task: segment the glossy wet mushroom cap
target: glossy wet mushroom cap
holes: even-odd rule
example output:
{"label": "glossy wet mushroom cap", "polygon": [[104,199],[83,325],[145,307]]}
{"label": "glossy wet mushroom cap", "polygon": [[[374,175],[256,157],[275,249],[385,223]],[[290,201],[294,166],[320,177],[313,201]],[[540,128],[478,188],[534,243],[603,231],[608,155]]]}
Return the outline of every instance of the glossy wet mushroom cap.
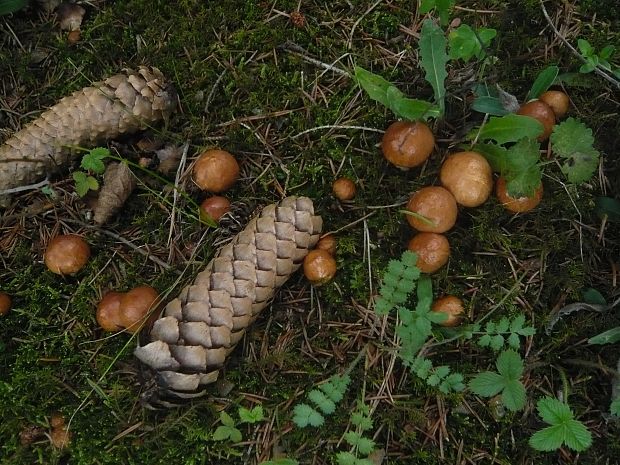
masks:
{"label": "glossy wet mushroom cap", "polygon": [[90,256],[90,248],[84,239],[80,236],[74,234],[58,235],[49,242],[44,255],[44,261],[48,269],[52,272],[61,275],[73,275],[82,269],[87,263]]}
{"label": "glossy wet mushroom cap", "polygon": [[552,133],[556,120],[555,114],[551,107],[545,103],[539,100],[533,100],[521,106],[517,112],[517,114],[534,118],[538,120],[543,126],[543,133],[537,138],[539,142],[547,140]]}
{"label": "glossy wet mushroom cap", "polygon": [[338,200],[345,201],[351,200],[355,197],[356,193],[356,186],[354,182],[350,179],[345,177],[341,177],[335,181],[332,185],[332,191],[334,195]]}
{"label": "glossy wet mushroom cap", "polygon": [[543,195],[543,187],[542,183],[531,196],[512,197],[507,190],[507,184],[505,178],[501,177],[497,179],[496,188],[496,195],[499,201],[505,209],[515,213],[523,213],[531,210],[538,206],[542,199]]}
{"label": "glossy wet mushroom cap", "polygon": [[207,214],[209,218],[213,219],[216,223],[219,221],[221,217],[230,211],[231,204],[229,200],[224,197],[220,196],[213,196],[207,198],[202,202],[200,206],[201,212]]}
{"label": "glossy wet mushroom cap", "polygon": [[476,152],[467,151],[452,154],[446,159],[441,168],[440,173],[440,178],[442,185],[452,193],[457,203],[466,207],[476,207],[482,205],[489,197],[493,189],[494,185],[491,166],[483,156]]}
{"label": "glossy wet mushroom cap", "polygon": [[121,320],[120,310],[120,306],[123,293],[111,291],[106,293],[97,306],[96,317],[97,322],[104,331],[113,332],[119,331],[123,329],[123,324]]}
{"label": "glossy wet mushroom cap", "polygon": [[120,303],[120,321],[127,331],[133,333],[139,330],[142,323],[148,315],[149,312],[158,298],[158,292],[153,288],[149,286],[139,286],[129,291],[122,296]]}
{"label": "glossy wet mushroom cap", "polygon": [[458,211],[456,201],[454,197],[447,189],[437,186],[428,186],[420,189],[411,196],[406,208],[407,211],[414,213],[414,215],[406,214],[407,220],[412,227],[421,232],[427,232],[444,233],[453,227],[456,221]]}
{"label": "glossy wet mushroom cap", "polygon": [[450,327],[458,326],[462,321],[464,313],[464,306],[462,300],[455,296],[448,295],[438,299],[432,304],[431,309],[434,312],[441,312],[447,314],[447,319],[440,323],[441,326]]}
{"label": "glossy wet mushroom cap", "polygon": [[218,193],[228,190],[238,179],[240,168],[234,156],[226,151],[218,149],[211,149],[202,153],[196,161],[193,168],[193,180],[201,189],[209,192]]}
{"label": "glossy wet mushroom cap", "polygon": [[423,273],[433,273],[438,270],[446,264],[450,256],[450,246],[447,238],[442,234],[422,232],[415,235],[409,242],[407,249],[417,254],[418,258],[416,265]]}
{"label": "glossy wet mushroom cap", "polygon": [[306,256],[303,263],[303,270],[306,277],[314,286],[319,286],[331,280],[335,275],[337,267],[335,259],[328,251],[320,249],[313,249]]}
{"label": "glossy wet mushroom cap", "polygon": [[420,121],[397,121],[389,126],[382,139],[381,147],[384,157],[392,164],[402,169],[409,169],[420,165],[428,159],[434,149],[435,139],[433,134],[429,127],[424,123]]}
{"label": "glossy wet mushroom cap", "polygon": [[569,106],[569,98],[567,94],[561,91],[555,90],[549,90],[540,95],[539,99],[551,107],[556,116],[557,119],[564,117],[568,110]]}

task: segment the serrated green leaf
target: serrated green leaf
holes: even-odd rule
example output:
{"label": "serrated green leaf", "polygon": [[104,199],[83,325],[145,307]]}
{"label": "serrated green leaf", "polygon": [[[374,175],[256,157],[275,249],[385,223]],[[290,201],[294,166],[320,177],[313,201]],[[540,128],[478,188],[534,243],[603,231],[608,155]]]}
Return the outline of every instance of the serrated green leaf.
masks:
{"label": "serrated green leaf", "polygon": [[430,20],[425,20],[422,25],[419,42],[420,64],[425,72],[425,78],[433,88],[435,97],[435,101],[443,115],[445,108],[445,88],[444,84],[447,76],[447,71],[446,66],[449,58],[446,52],[446,39],[442,30]]}
{"label": "serrated green leaf", "polygon": [[524,385],[519,380],[513,379],[513,380],[504,380],[504,388],[502,392],[502,402],[509,410],[514,411],[521,410],[526,405],[526,391]]}
{"label": "serrated green leaf", "polygon": [[584,451],[592,445],[592,435],[585,425],[579,421],[574,419],[568,421],[564,426],[564,442],[568,447],[577,452]]}
{"label": "serrated green leaf", "polygon": [[539,415],[542,419],[545,422],[552,425],[561,423],[573,419],[574,415],[570,408],[566,403],[562,402],[557,399],[547,396],[537,401],[537,410]]}
{"label": "serrated green leaf", "polygon": [[430,373],[433,367],[431,361],[427,359],[418,358],[415,362],[413,369],[417,376],[423,379],[426,379]]}
{"label": "serrated green leaf", "polygon": [[506,187],[508,194],[515,198],[523,196],[532,196],[536,190],[541,185],[542,179],[542,173],[539,162],[540,162],[539,144],[535,139],[522,138],[508,150],[508,156],[506,160],[505,170],[501,174],[506,180]]}
{"label": "serrated green leaf", "polygon": [[525,322],[525,315],[521,314],[520,314],[514,318],[510,323],[510,331],[512,332],[516,332],[523,328],[523,326]]}
{"label": "serrated green leaf", "polygon": [[568,118],[567,120],[555,126],[550,138],[555,154],[565,161],[561,166],[563,172],[571,183],[581,183],[590,179],[598,168],[599,152],[593,147],[594,139],[591,129],[575,118]]}
{"label": "serrated green leaf", "polygon": [[469,389],[476,394],[485,397],[491,397],[496,395],[504,389],[504,378],[497,373],[488,371],[477,374],[469,383]]}
{"label": "serrated green leaf", "polygon": [[374,441],[368,438],[362,437],[361,437],[356,444],[357,446],[358,453],[362,454],[363,455],[367,455],[371,453],[374,449],[376,445]]}
{"label": "serrated green leaf", "polygon": [[507,340],[509,346],[514,349],[519,349],[520,345],[520,339],[518,333],[511,333]]}
{"label": "serrated green leaf", "polygon": [[490,347],[492,350],[497,351],[501,350],[504,346],[505,340],[503,335],[496,335],[491,338]]}
{"label": "serrated green leaf", "polygon": [[474,57],[480,58],[484,57],[484,52],[483,48],[489,45],[491,41],[496,35],[496,30],[488,28],[481,28],[475,31],[468,24],[463,24],[449,33],[449,42],[450,50],[449,55],[452,60],[461,59],[466,62]]}
{"label": "serrated green leaf", "polygon": [[477,136],[479,140],[493,140],[501,145],[510,142],[515,142],[524,138],[536,139],[543,131],[543,127],[541,123],[535,119],[527,116],[513,114],[509,114],[501,117],[491,117],[487,123],[479,130],[475,129],[466,136],[470,140],[474,140]]}
{"label": "serrated green leaf", "polygon": [[594,345],[612,344],[620,341],[620,326],[611,329],[592,337],[588,339],[588,343]]}
{"label": "serrated green leaf", "polygon": [[366,431],[372,428],[373,424],[371,418],[359,411],[355,411],[351,416],[351,423],[363,431]]}
{"label": "serrated green leaf", "polygon": [[317,406],[323,413],[328,415],[334,412],[336,407],[335,403],[325,395],[322,391],[318,390],[313,390],[308,393],[308,398],[317,405]]}
{"label": "serrated green leaf", "polygon": [[243,407],[239,407],[238,413],[241,421],[247,423],[253,424],[264,419],[264,414],[262,406],[259,405],[251,409],[247,409]]}
{"label": "serrated green leaf", "polygon": [[356,465],[356,456],[349,452],[338,452],[336,455],[337,464],[340,465]]}
{"label": "serrated green leaf", "polygon": [[508,332],[508,330],[510,326],[510,322],[508,318],[506,317],[502,317],[497,323],[497,327],[496,331],[499,333],[503,333]]}
{"label": "serrated green leaf", "polygon": [[427,314],[426,318],[433,323],[437,324],[441,324],[449,318],[449,315],[444,312],[434,311]]}
{"label": "serrated green leaf", "polygon": [[502,352],[498,357],[496,361],[496,366],[499,373],[501,375],[506,379],[513,380],[519,379],[523,373],[524,367],[523,361],[517,352],[509,349]]}
{"label": "serrated green leaf", "polygon": [[426,380],[426,383],[430,386],[437,386],[440,382],[441,381],[439,377],[435,374],[431,374]]}
{"label": "serrated green leaf", "polygon": [[535,328],[531,327],[526,327],[518,331],[518,334],[522,336],[532,336],[537,333],[536,332]]}
{"label": "serrated green leaf", "polygon": [[562,445],[564,437],[562,430],[562,425],[556,425],[554,426],[547,427],[533,434],[529,441],[529,445],[536,450],[544,452],[549,452],[558,449]]}
{"label": "serrated green leaf", "polygon": [[104,159],[110,156],[110,152],[109,149],[101,147],[97,147],[92,149],[84,155],[81,161],[81,167],[87,171],[91,171],[97,174],[103,174],[105,170],[105,166],[103,162]]}
{"label": "serrated green leaf", "polygon": [[220,420],[224,426],[232,427],[236,425],[232,417],[224,411],[220,411]]}
{"label": "serrated green leaf", "polygon": [[360,434],[354,431],[347,431],[343,436],[346,442],[351,445],[351,446],[356,447],[358,442],[361,438]]}
{"label": "serrated green leaf", "polygon": [[435,373],[438,377],[443,379],[444,378],[449,374],[451,370],[450,367],[443,365],[435,368]]}
{"label": "serrated green leaf", "polygon": [[489,347],[491,342],[491,336],[488,334],[484,334],[486,335],[481,336],[479,340],[478,341],[478,345],[482,347]]}
{"label": "serrated green leaf", "polygon": [[93,177],[84,172],[80,171],[72,172],[72,176],[75,182],[76,191],[80,197],[84,197],[88,192],[90,190],[99,190],[99,184],[97,180]]}
{"label": "serrated green leaf", "polygon": [[440,18],[440,22],[443,26],[447,25],[449,18],[449,13],[455,2],[455,0],[422,0],[420,6],[420,13],[425,14],[429,12],[435,8],[437,13]]}
{"label": "serrated green leaf", "polygon": [[529,100],[537,98],[543,93],[548,90],[550,86],[554,83],[557,77],[559,72],[559,68],[554,65],[546,68],[540,72],[533,84],[527,96],[526,100]]}
{"label": "serrated green leaf", "polygon": [[298,404],[294,407],[293,414],[293,422],[299,427],[303,428],[309,425],[315,427],[320,426],[324,423],[324,419],[322,415],[310,406],[306,404]]}
{"label": "serrated green leaf", "polygon": [[432,288],[432,283],[431,279],[427,276],[423,276],[418,280],[417,289],[417,293],[418,303],[416,307],[416,311],[421,312],[428,312],[431,306],[433,297]]}

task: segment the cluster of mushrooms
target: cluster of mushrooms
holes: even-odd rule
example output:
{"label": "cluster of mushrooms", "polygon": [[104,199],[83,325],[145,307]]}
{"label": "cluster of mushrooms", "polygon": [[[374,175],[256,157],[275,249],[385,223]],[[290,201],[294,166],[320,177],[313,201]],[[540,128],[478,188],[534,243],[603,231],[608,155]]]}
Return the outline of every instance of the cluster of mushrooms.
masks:
{"label": "cluster of mushrooms", "polygon": [[[408,249],[419,255],[417,265],[422,272],[430,274],[436,272],[447,263],[450,255],[450,245],[445,233],[455,225],[458,212],[458,205],[469,208],[478,207],[487,201],[494,187],[493,170],[483,155],[472,151],[462,151],[448,156],[441,166],[439,176],[441,186],[426,186],[413,193],[406,206],[407,221],[417,232],[408,243]],[[392,164],[404,170],[408,170],[421,165],[430,157],[435,145],[434,135],[428,126],[420,121],[399,121],[390,125],[383,136],[381,147],[384,157]],[[557,119],[562,118],[568,109],[569,99],[564,92],[552,90],[544,93],[537,99],[523,104],[516,113],[539,120],[545,129],[538,139],[541,143],[550,136]],[[515,214],[530,211],[540,203],[543,193],[542,182],[532,196],[515,198],[510,196],[506,189],[506,180],[500,176],[495,183],[496,196],[503,207]],[[449,317],[441,325],[454,326],[460,324],[464,310],[463,302],[455,296],[444,296],[433,303],[432,310],[446,313]]]}

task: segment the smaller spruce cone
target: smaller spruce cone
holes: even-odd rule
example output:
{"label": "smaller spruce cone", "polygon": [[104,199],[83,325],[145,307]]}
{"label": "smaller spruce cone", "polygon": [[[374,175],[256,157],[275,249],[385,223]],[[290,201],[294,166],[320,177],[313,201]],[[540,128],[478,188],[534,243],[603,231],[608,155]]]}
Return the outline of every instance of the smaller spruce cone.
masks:
{"label": "smaller spruce cone", "polygon": [[161,405],[170,405],[165,399],[196,397],[198,389],[216,380],[220,369],[249,326],[269,303],[277,289],[299,268],[308,252],[318,241],[322,228],[322,218],[314,214],[313,201],[304,197],[287,197],[279,203],[268,206],[256,217],[229,243],[222,248],[191,285],[184,288],[178,297],[167,304],[161,316],[155,321],[149,336],[151,342],[137,348],[134,353],[149,368],[155,379],[157,391],[148,393],[149,402],[159,401]]}

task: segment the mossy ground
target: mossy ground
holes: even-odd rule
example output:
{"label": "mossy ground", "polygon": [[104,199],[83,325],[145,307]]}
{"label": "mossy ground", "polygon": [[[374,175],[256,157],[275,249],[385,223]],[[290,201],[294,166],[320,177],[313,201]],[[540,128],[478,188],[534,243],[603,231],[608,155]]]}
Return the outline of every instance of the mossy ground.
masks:
{"label": "mossy ground", "polygon": [[[470,317],[477,320],[512,291],[496,316],[524,312],[539,332],[526,346],[528,405],[525,411],[495,420],[487,403],[470,395],[442,397],[389,360],[388,337],[371,311],[370,296],[388,259],[399,256],[411,234],[396,206],[419,186],[436,182],[441,159],[480,117],[468,109],[469,89],[481,71],[478,64],[452,64],[448,81],[448,116],[435,126],[439,150],[425,167],[405,173],[387,165],[379,153],[380,131],[395,117],[364,96],[350,78],[313,64],[307,57],[349,71],[355,63],[386,76],[409,95],[424,98],[433,95],[417,67],[417,33],[421,19],[411,2],[321,2],[228,0],[223,2],[135,0],[88,2],[81,42],[71,46],[49,16],[33,8],[0,20],[0,139],[6,138],[56,99],[128,66],[157,65],[179,91],[180,110],[154,135],[168,143],[190,143],[190,156],[215,144],[238,155],[243,176],[230,193],[242,224],[254,209],[290,194],[313,197],[329,231],[339,230],[338,275],[333,283],[314,291],[299,274],[292,278],[230,358],[222,378],[234,384],[226,395],[221,385],[210,389],[210,398],[177,410],[152,412],[138,403],[141,389],[132,350],[135,344],[125,333],[109,337],[97,329],[93,310],[102,293],[147,283],[162,291],[177,292],[213,254],[217,241],[235,232],[233,227],[207,231],[190,218],[190,205],[180,201],[172,217],[171,195],[161,183],[142,173],[142,184],[120,216],[105,228],[171,265],[166,270],[113,237],[79,225],[88,209],[74,194],[68,171],[53,179],[54,200],[38,192],[25,193],[0,219],[0,288],[14,297],[14,310],[0,320],[0,462],[4,464],[149,464],[258,463],[280,450],[304,463],[332,463],[356,399],[363,395],[373,406],[377,445],[387,451],[384,464],[496,463],[501,464],[616,463],[620,456],[617,423],[605,421],[618,347],[587,346],[586,338],[618,324],[618,316],[581,313],[564,318],[550,337],[543,331],[553,309],[580,299],[582,288],[594,287],[610,299],[617,292],[618,226],[609,223],[602,238],[592,199],[604,192],[613,196],[619,191],[617,90],[592,75],[586,87],[570,88],[571,112],[593,128],[605,162],[597,180],[578,188],[562,185],[556,166],[547,169],[544,200],[535,212],[513,218],[493,200],[474,210],[461,210],[457,227],[449,233],[452,249],[450,265],[432,277],[436,295],[447,293],[465,296]],[[493,51],[498,63],[483,70],[484,77],[523,98],[539,70],[555,62],[565,71],[575,71],[580,64],[547,27],[537,1],[504,1],[461,2],[453,14],[469,24],[497,28]],[[567,449],[542,455],[527,447],[527,438],[542,425],[534,411],[536,398],[563,390],[561,372],[567,375],[571,405],[594,434],[594,446],[580,456]],[[344,369],[369,341],[368,354],[355,370],[350,393],[323,429],[310,431],[291,428],[291,408],[313,385]],[[616,1],[592,0],[576,5],[550,1],[546,6],[574,43],[581,36],[597,46],[620,43]],[[64,279],[45,271],[41,256],[46,241],[59,231],[84,233],[93,248],[93,259],[77,277]],[[262,404],[269,420],[243,429],[244,443],[234,445],[210,441],[221,408],[236,416],[236,406]],[[469,343],[441,347],[433,357],[468,374],[491,367],[493,358]],[[56,451],[45,436],[23,446],[19,434],[32,425],[49,432],[49,418],[56,411],[71,419],[72,443],[68,450]],[[343,206],[330,197],[330,185],[337,175],[346,175],[358,182],[358,197]],[[131,137],[120,146],[124,156],[137,157]],[[288,16],[299,9],[306,22],[297,28]],[[363,126],[370,130],[342,129],[337,126]]]}

